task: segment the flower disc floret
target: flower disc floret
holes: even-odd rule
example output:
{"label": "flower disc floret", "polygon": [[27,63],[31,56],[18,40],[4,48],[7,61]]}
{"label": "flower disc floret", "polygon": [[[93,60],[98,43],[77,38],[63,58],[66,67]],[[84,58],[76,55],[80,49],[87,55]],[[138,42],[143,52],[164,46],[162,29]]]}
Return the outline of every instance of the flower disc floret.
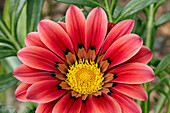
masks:
{"label": "flower disc floret", "polygon": [[79,60],[78,63],[76,60],[75,64],[71,65],[69,71],[68,69],[68,73],[66,75],[67,77],[66,82],[70,85],[71,89],[81,94],[91,94],[96,92],[101,89],[104,84],[103,79],[104,81],[103,72],[102,74],[99,67],[98,69],[98,64],[97,64],[93,61],[84,60],[83,58],[83,60]]}

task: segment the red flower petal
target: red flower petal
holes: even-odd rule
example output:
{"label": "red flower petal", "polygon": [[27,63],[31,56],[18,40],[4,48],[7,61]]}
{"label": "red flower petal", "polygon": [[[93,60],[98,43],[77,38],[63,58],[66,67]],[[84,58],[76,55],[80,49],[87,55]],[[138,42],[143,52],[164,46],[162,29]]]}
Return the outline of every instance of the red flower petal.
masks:
{"label": "red flower petal", "polygon": [[41,40],[39,36],[38,32],[32,32],[30,33],[26,36],[25,41],[26,46],[37,46],[45,48],[47,48]]}
{"label": "red flower petal", "polygon": [[75,100],[71,107],[69,111],[69,113],[80,113],[82,104],[82,100],[83,99],[79,98]]}
{"label": "red flower petal", "polygon": [[97,112],[98,113],[108,113],[108,111],[105,106],[102,102],[98,97],[92,96],[92,100],[94,104],[95,108]]}
{"label": "red flower petal", "polygon": [[[63,113],[69,113],[69,111],[75,101],[72,97],[68,102],[67,105],[64,110]],[[54,111],[53,113],[55,113]]]}
{"label": "red flower petal", "polygon": [[32,84],[40,81],[47,80],[57,80],[56,78],[52,77],[52,73],[40,70],[37,70],[27,66],[24,64],[23,64],[19,66],[14,70],[14,73],[13,71],[14,77],[15,77],[19,80],[25,83]]}
{"label": "red flower petal", "polygon": [[115,25],[111,30],[107,36],[105,41],[104,42],[104,43],[101,49],[100,55],[104,53],[112,44],[113,43],[118,39],[124,35],[131,33],[132,30],[134,25],[134,20],[125,20],[123,21],[122,21]]}
{"label": "red flower petal", "polygon": [[112,89],[113,93],[111,93],[111,95],[118,103],[121,107],[122,108],[122,112],[125,113],[142,113],[142,111],[140,107],[137,103],[133,101],[134,100],[130,98],[114,90],[113,91]]}
{"label": "red flower petal", "polygon": [[148,47],[144,46],[142,46],[142,47],[137,54],[128,60],[127,62],[138,62],[146,64],[151,60],[153,55],[151,51]]}
{"label": "red flower petal", "polygon": [[20,50],[17,55],[18,55],[19,59],[25,64],[33,68],[44,70],[58,72],[57,68],[55,67],[56,65],[56,63],[62,63],[62,62],[58,57],[48,50],[40,47],[34,46],[28,46],[30,47],[26,47]]}
{"label": "red flower petal", "polygon": [[87,18],[85,30],[86,46],[85,45],[86,52],[89,48],[90,45],[92,48],[95,47],[96,53],[97,54],[104,40],[105,36],[107,32],[107,18],[106,14],[102,8],[96,7],[98,8],[93,9],[89,14]]}
{"label": "red flower petal", "polygon": [[32,84],[21,83],[17,88],[15,92],[15,96],[17,100],[27,102],[25,101],[29,101],[26,99],[26,94],[27,90],[31,85]]}
{"label": "red flower petal", "polygon": [[143,42],[141,38],[137,35],[133,34],[128,34],[126,35],[125,35],[114,42],[109,48],[104,55],[103,60],[108,59],[108,57],[110,61],[112,61],[109,67],[109,68],[117,65],[124,62],[129,59],[133,56],[139,51],[142,46],[142,42]]}
{"label": "red flower petal", "polygon": [[97,113],[96,110],[96,109],[92,100],[88,95],[86,102],[83,102],[82,104],[81,113]]}
{"label": "red flower petal", "polygon": [[26,97],[29,101],[40,103],[45,103],[50,102],[60,97],[65,93],[66,93],[66,90],[58,90],[58,87],[55,85],[57,85],[61,82],[60,81],[54,80],[48,80],[44,81],[38,82],[34,84],[28,89]]}
{"label": "red flower petal", "polygon": [[109,22],[108,21],[107,33],[111,32],[110,31],[116,24]]}
{"label": "red flower petal", "polygon": [[121,110],[120,106],[116,101],[115,99],[108,95],[104,93],[103,92],[103,97],[100,97],[101,100],[104,104],[108,111],[110,111],[110,113],[122,113]]}
{"label": "red flower petal", "polygon": [[80,44],[79,45],[82,44],[84,45],[85,43],[85,19],[84,15],[81,10],[77,7],[73,5],[71,5],[67,11],[66,16],[66,28],[69,35],[71,39],[73,44],[76,51],[77,53],[77,47],[79,46],[76,44]]}
{"label": "red flower petal", "polygon": [[132,84],[134,85],[128,84],[115,84],[117,85],[111,88],[113,89],[128,96],[138,100],[146,101],[148,97],[147,98],[147,94],[145,90],[141,84]]}
{"label": "red flower petal", "polygon": [[[57,102],[56,99],[55,101],[49,102],[50,103],[39,104],[36,110],[36,113],[52,113],[53,108]],[[59,112],[58,111],[58,113],[59,113]]]}
{"label": "red flower petal", "polygon": [[57,22],[57,24],[59,24],[66,32],[66,24],[63,22]]}
{"label": "red flower petal", "polygon": [[65,59],[64,54],[63,52],[67,52],[67,50],[69,50],[73,53],[74,53],[73,46],[70,38],[63,28],[58,24],[52,21],[48,20],[42,20],[38,25],[38,32],[43,43],[51,50],[63,59]]}
{"label": "red flower petal", "polygon": [[70,93],[67,94],[60,99],[56,104],[54,107],[53,112],[54,113],[63,113],[63,111],[64,111],[66,106],[70,99]]}
{"label": "red flower petal", "polygon": [[129,84],[139,84],[151,81],[154,79],[154,73],[152,69],[148,66],[142,63],[129,63],[121,65],[120,66],[112,70],[111,73],[116,73],[116,78],[111,81],[112,82],[124,83]]}

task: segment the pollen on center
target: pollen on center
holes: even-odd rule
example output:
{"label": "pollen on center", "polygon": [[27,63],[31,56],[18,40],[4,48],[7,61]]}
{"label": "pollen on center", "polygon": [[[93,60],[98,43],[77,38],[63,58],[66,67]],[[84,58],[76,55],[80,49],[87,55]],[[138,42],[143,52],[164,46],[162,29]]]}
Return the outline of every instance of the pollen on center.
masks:
{"label": "pollen on center", "polygon": [[100,70],[100,68],[98,68],[98,64],[97,64],[93,61],[83,60],[85,59],[77,61],[76,60],[75,64],[71,65],[70,68],[69,70],[68,68],[68,73],[66,74],[67,78],[65,81],[66,81],[71,88],[73,90],[81,94],[91,94],[96,92],[101,89],[104,84],[103,80],[104,80],[103,74]]}

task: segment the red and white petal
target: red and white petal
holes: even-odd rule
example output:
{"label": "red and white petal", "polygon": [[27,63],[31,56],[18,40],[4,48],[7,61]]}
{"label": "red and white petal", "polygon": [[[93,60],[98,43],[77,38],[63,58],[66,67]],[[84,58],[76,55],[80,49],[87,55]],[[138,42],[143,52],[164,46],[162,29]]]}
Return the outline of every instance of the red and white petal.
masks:
{"label": "red and white petal", "polygon": [[23,65],[18,66],[14,71],[13,73],[15,78],[16,78],[21,81],[25,83],[32,84],[33,84],[40,81],[49,80],[56,80],[58,79],[53,77],[53,74],[54,73],[45,71],[34,69],[25,65],[26,64],[21,64]]}
{"label": "red and white petal", "polygon": [[131,58],[126,62],[130,62],[128,63],[132,62],[138,62],[146,64],[151,60],[153,55],[151,51],[148,47],[144,46],[142,46],[142,47],[136,55]]}
{"label": "red and white petal", "polygon": [[129,34],[130,34],[133,28],[134,24],[134,20],[125,20],[115,25],[111,30],[107,36],[101,49],[100,55],[104,53],[106,50],[107,52],[107,50],[112,44],[113,43],[118,39],[124,35]]}
{"label": "red and white petal", "polygon": [[92,49],[94,47],[96,51],[96,55],[97,54],[104,40],[105,36],[107,32],[107,23],[108,23],[106,14],[102,8],[96,7],[98,8],[93,9],[89,14],[87,18],[85,30],[85,36],[86,42],[85,40],[86,45],[85,47],[86,51],[88,50],[91,45]]}
{"label": "red and white petal", "polygon": [[38,82],[34,84],[30,87],[29,88],[27,92],[26,98],[30,101],[40,103],[47,103],[57,99],[60,97],[65,93],[66,93],[66,90],[59,90],[57,86],[60,82],[61,81],[53,80],[48,80],[44,81]]}
{"label": "red and white petal", "polygon": [[67,52],[69,50],[73,53],[74,53],[73,46],[70,38],[63,28],[58,24],[52,21],[48,20],[43,20],[39,22],[38,27],[38,32],[41,39],[44,44],[51,50],[63,59],[65,59],[64,52]]}
{"label": "red and white petal", "polygon": [[96,109],[92,100],[91,97],[88,96],[86,102],[82,102],[82,104],[81,113],[97,113]]}
{"label": "red and white petal", "polygon": [[121,107],[120,106],[116,101],[115,99],[108,95],[104,93],[103,92],[103,97],[100,97],[100,98],[102,102],[105,106],[108,111],[110,111],[110,113],[123,113],[121,111]]}
{"label": "red and white petal", "polygon": [[57,22],[57,24],[59,24],[66,32],[66,24],[63,22]]}
{"label": "red and white petal", "polygon": [[94,104],[95,108],[97,112],[98,113],[108,113],[108,111],[105,106],[99,98],[95,96],[92,96],[92,100]]}
{"label": "red and white petal", "polygon": [[26,47],[20,50],[17,54],[20,60],[25,64],[33,68],[44,70],[58,72],[57,68],[55,67],[57,63],[62,63],[62,62],[58,57],[48,50],[41,47],[33,46],[28,46],[30,47]]}
{"label": "red and white petal", "polygon": [[116,73],[116,78],[111,81],[112,82],[124,83],[129,84],[139,84],[151,81],[154,79],[154,73],[152,69],[148,66],[146,64],[140,63],[126,63],[128,64],[124,64],[119,66],[111,71],[111,73]]}
{"label": "red and white petal", "polygon": [[56,113],[63,113],[63,111],[64,111],[67,104],[70,99],[70,93],[67,94],[60,99],[59,100],[55,105],[53,111],[51,112]]}
{"label": "red and white petal", "polygon": [[114,90],[112,90],[113,94],[112,92],[111,95],[118,103],[121,107],[122,108],[122,112],[125,113],[142,113],[142,111],[140,107],[137,103],[133,101],[134,100],[130,98]]}
{"label": "red and white petal", "polygon": [[41,40],[39,36],[38,32],[32,32],[30,33],[26,36],[25,41],[26,46],[37,46],[45,48],[47,48]]}
{"label": "red and white petal", "polygon": [[134,34],[129,34],[125,35],[114,42],[109,48],[104,55],[103,60],[109,59],[111,61],[111,65],[110,63],[109,67],[110,68],[117,65],[122,63],[126,61],[132,57],[139,51],[142,46],[143,41],[142,40],[138,35]]}
{"label": "red and white petal", "polygon": [[148,97],[146,92],[142,85],[140,84],[132,84],[134,85],[130,84],[115,84],[117,85],[111,88],[113,89],[130,97],[138,100],[146,101]]}
{"label": "red and white petal", "polygon": [[27,90],[31,85],[32,84],[21,83],[17,88],[15,92],[15,96],[17,100],[22,101],[26,101],[24,102],[28,101],[26,97]]}
{"label": "red and white petal", "polygon": [[78,43],[79,45],[82,44],[84,45],[85,43],[85,19],[84,15],[81,10],[81,8],[80,10],[77,6],[71,5],[67,11],[66,14],[66,29],[71,39],[73,44],[76,51],[77,52]]}
{"label": "red and white petal", "polygon": [[57,102],[57,100],[47,103],[39,104],[37,108],[35,113],[52,113],[53,108]]}

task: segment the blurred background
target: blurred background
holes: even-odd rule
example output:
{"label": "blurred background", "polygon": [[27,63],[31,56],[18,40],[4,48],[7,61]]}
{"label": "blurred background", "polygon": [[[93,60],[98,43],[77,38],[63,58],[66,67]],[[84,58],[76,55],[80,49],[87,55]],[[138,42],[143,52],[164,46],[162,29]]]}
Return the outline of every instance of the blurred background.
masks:
{"label": "blurred background", "polygon": [[[167,55],[169,52],[170,54],[170,22],[167,22],[158,28],[156,34],[154,49],[154,57],[161,59]],[[62,3],[57,3],[56,1],[52,0],[45,0],[45,1],[42,12],[42,19],[46,19],[57,20],[61,18],[65,15],[66,11],[69,6],[68,4]],[[29,105],[29,103],[25,103],[17,101],[14,96],[14,92],[17,86],[13,87],[12,87],[7,90],[4,97],[6,98],[5,103],[12,106],[16,109],[18,113],[22,113],[25,109],[26,108],[24,107]],[[155,20],[156,19],[162,15],[164,13],[168,11],[170,11],[170,0],[168,1],[160,7],[159,7],[155,16]],[[156,90],[151,93],[150,103],[151,101],[150,113],[154,113],[153,108],[157,102],[158,99],[160,95],[160,93]],[[0,11],[2,14],[4,6],[6,4],[6,0],[0,0]],[[131,0],[119,0],[118,3],[121,6],[123,6],[129,2]],[[145,17],[143,13],[144,12],[139,12],[138,15],[141,19],[145,21]],[[154,86],[158,81],[159,79],[156,77],[154,81],[152,81],[150,87]],[[0,93],[0,103],[4,102],[4,99],[2,98],[4,94]],[[88,7],[87,7],[85,7],[88,12],[92,9]],[[167,101],[165,104],[165,109],[167,105]],[[165,113],[163,109],[161,113]],[[164,85],[165,84],[162,84],[162,88]],[[165,73],[167,76],[169,75]],[[22,32],[21,30],[20,32]]]}

